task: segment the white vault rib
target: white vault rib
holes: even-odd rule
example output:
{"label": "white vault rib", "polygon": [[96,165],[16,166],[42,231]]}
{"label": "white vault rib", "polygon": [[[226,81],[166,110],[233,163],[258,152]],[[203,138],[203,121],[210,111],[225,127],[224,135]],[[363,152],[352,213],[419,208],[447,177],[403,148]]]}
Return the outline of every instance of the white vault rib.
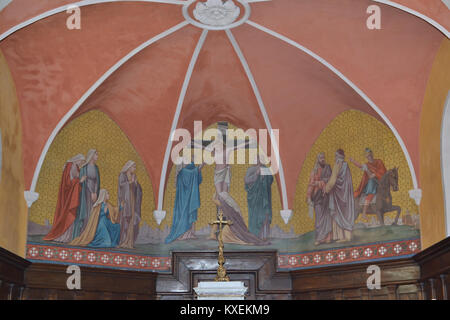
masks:
{"label": "white vault rib", "polygon": [[25,21],[21,23],[16,25],[0,35],[0,41],[1,41],[15,32],[32,24],[38,21],[59,13],[68,11],[66,10],[74,6],[80,7],[92,5],[96,4],[118,2],[135,2],[158,3],[162,3],[180,5],[184,5],[188,1],[176,0],[85,0],[76,2],[59,7],[45,12]]}
{"label": "white vault rib", "polygon": [[195,65],[208,33],[208,30],[204,29],[199,39],[193,54],[185,76],[184,80],[179,97],[170,132],[163,162],[158,193],[158,204],[156,212],[162,212],[162,208],[164,199],[165,183],[169,159],[172,147],[172,138],[175,131],[177,127],[179,118],[182,108],[187,90]]}
{"label": "white vault rib", "polygon": [[358,87],[336,68],[321,57],[307,48],[292,40],[272,30],[251,21],[247,21],[246,23],[276,38],[297,48],[310,56],[322,64],[329,69],[340,78],[365,100],[371,108],[375,110],[385,122],[392,131],[401,147],[407,161],[409,167],[413,182],[414,189],[417,189],[418,187],[417,179],[410,155],[401,137],[394,126],[386,116],[376,104]]}
{"label": "white vault rib", "polygon": [[279,169],[279,174],[281,186],[282,196],[283,210],[289,210],[284,172],[279,152],[279,147],[275,138],[273,134],[271,123],[255,80],[247,62],[238,44],[230,30],[228,29],[226,33],[245,71],[249,81],[251,85],[259,106],[260,110],[262,114],[267,128],[270,134],[271,143]]}
{"label": "white vault rib", "polygon": [[43,162],[50,146],[62,127],[63,127],[70,118],[97,88],[110,76],[124,64],[137,54],[152,44],[175,32],[188,24],[188,22],[184,21],[183,22],[172,27],[146,41],[123,57],[98,79],[83,95],[69,111],[62,118],[54,129],[47,141],[41,153],[39,160],[35,169],[33,178],[30,189],[31,192],[35,192],[36,185]]}

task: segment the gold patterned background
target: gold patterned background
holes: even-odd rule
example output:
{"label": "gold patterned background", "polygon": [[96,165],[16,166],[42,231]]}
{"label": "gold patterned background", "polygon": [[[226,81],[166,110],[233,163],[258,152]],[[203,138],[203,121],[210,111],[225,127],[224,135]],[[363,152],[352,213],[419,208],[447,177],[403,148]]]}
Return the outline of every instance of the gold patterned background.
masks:
{"label": "gold patterned background", "polygon": [[[198,212],[198,219],[195,228],[198,230],[204,228],[211,221],[216,218],[216,207],[212,200],[215,192],[214,179],[214,165],[205,165],[202,170],[203,183],[200,186],[201,206]],[[246,153],[246,160],[247,164],[232,164],[232,175],[230,189],[230,194],[236,201],[241,209],[244,221],[248,226],[248,216],[247,195],[244,184],[244,179],[247,169],[251,166],[248,162],[249,156],[249,152],[247,148]],[[172,166],[166,188],[163,207],[167,214],[161,225],[171,225],[173,217],[173,209],[176,191],[174,178],[176,169]],[[272,185],[272,226],[277,225],[287,233],[290,229],[289,225],[285,225],[280,215],[281,205],[281,201],[276,178]],[[229,124],[229,129],[238,129],[235,125]],[[217,123],[205,129],[213,128],[217,128]],[[234,159],[237,159],[237,151],[235,151]]]}
{"label": "gold patterned background", "polygon": [[100,172],[101,187],[109,191],[112,204],[117,205],[118,176],[124,164],[129,160],[135,161],[137,165],[136,175],[143,190],[143,195],[141,212],[142,220],[154,228],[157,226],[152,214],[155,207],[152,188],[148,174],[141,159],[124,133],[107,115],[100,111],[93,110],[78,117],[65,126],[56,137],[49,150],[44,161],[39,177],[36,189],[40,196],[30,209],[30,220],[42,225],[48,220],[51,225],[53,220],[63,168],[66,161],[78,153],[86,154],[90,148],[98,149],[99,157],[97,162]]}
{"label": "gold patterned background", "polygon": [[[154,196],[150,180],[142,161],[127,137],[115,123],[104,113],[94,110],[82,115],[71,122],[58,134],[50,148],[44,161],[38,181],[36,190],[40,195],[39,200],[30,208],[30,220],[39,224],[45,224],[47,219],[52,224],[64,162],[79,153],[86,154],[89,149],[94,148],[100,153],[98,163],[101,179],[101,187],[110,190],[112,204],[116,204],[118,174],[127,160],[134,160],[137,164],[137,177],[143,189],[142,220],[153,228],[163,228],[172,224],[173,210],[176,189],[174,180],[175,166],[171,169],[166,187],[163,207],[167,214],[159,227],[152,214],[155,207]],[[318,152],[325,152],[327,162],[331,164],[334,160],[334,153],[337,148],[342,148],[346,154],[346,161],[350,156],[361,163],[365,163],[364,150],[367,146],[372,149],[376,158],[382,159],[388,169],[399,166],[399,192],[392,192],[394,204],[402,206],[402,214],[406,213],[406,209],[416,214],[418,210],[413,200],[409,198],[408,191],[413,188],[412,181],[407,163],[400,146],[391,131],[384,125],[373,117],[355,110],[350,110],[341,114],[332,121],[315,142],[303,164],[297,183],[294,206],[294,213],[288,225],[285,225],[279,213],[281,209],[281,200],[276,178],[272,186],[273,221],[272,226],[277,225],[286,233],[292,229],[298,235],[314,230],[314,220],[308,216],[308,209],[305,199],[308,180]],[[196,230],[203,228],[215,217],[216,208],[212,200],[214,193],[214,165],[207,165],[202,169],[203,181],[200,187],[201,201]],[[241,208],[244,220],[248,225],[248,211],[244,179],[247,170],[251,164],[234,164],[232,167],[231,194]],[[362,174],[361,170],[350,164],[354,187],[358,187]],[[395,212],[386,215],[393,218]],[[248,149],[245,157],[248,161]],[[230,128],[237,129],[232,124]],[[214,124],[210,128],[218,126]]]}
{"label": "gold patterned background", "polygon": [[[294,231],[299,235],[314,230],[314,220],[309,217],[306,201],[307,184],[318,153],[325,152],[326,161],[332,166],[335,152],[339,147],[345,151],[345,160],[349,163],[354,188],[358,188],[362,175],[362,171],[348,161],[350,156],[360,163],[367,163],[363,150],[367,147],[372,149],[374,157],[382,160],[388,170],[395,166],[399,167],[399,191],[392,192],[393,204],[398,205],[402,208],[402,216],[407,211],[418,214],[418,209],[413,199],[409,197],[408,190],[413,189],[412,180],[407,162],[401,148],[392,132],[383,124],[371,116],[356,110],[348,110],[337,116],[323,131],[310,150],[303,164],[298,180],[296,190],[293,216],[290,222],[294,227]],[[394,218],[396,213],[389,213],[384,216]],[[360,216],[356,222],[362,221]]]}

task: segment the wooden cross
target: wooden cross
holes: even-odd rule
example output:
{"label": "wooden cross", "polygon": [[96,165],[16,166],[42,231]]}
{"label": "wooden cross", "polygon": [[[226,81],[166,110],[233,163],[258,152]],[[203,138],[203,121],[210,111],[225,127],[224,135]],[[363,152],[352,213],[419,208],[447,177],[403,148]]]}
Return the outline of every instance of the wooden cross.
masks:
{"label": "wooden cross", "polygon": [[219,245],[219,249],[218,262],[219,266],[217,270],[217,276],[215,277],[215,281],[229,281],[229,277],[227,276],[225,267],[223,266],[225,262],[225,260],[223,252],[224,245],[222,237],[222,232],[223,230],[222,225],[233,225],[232,221],[223,220],[223,213],[221,209],[219,209],[219,211],[218,220],[210,222],[209,224],[212,225],[218,225],[219,232],[218,239]]}

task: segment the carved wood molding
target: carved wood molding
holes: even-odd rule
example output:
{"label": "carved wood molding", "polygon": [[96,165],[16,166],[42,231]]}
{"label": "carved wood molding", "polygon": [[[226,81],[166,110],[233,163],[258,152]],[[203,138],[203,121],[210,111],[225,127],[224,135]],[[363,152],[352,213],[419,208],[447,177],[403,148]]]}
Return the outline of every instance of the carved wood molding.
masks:
{"label": "carved wood molding", "polygon": [[448,237],[417,254],[413,257],[416,262],[420,265],[421,269],[421,278],[425,279],[433,277],[439,278],[440,275],[449,273],[450,269],[450,237]]}
{"label": "carved wood molding", "polygon": [[26,269],[31,263],[17,255],[5,249],[0,247],[0,300],[4,299],[11,300],[21,299],[25,284],[24,277],[24,273]]}
{"label": "carved wood molding", "polygon": [[[292,289],[290,275],[288,272],[278,272],[276,268],[277,264],[277,251],[254,251],[236,252],[232,252],[225,252],[226,261],[225,266],[229,275],[231,280],[246,280],[252,288],[249,288],[255,298],[265,295],[280,295],[288,297]],[[159,298],[165,298],[169,296],[189,299],[194,297],[193,287],[198,280],[213,279],[217,268],[217,257],[218,253],[215,251],[194,251],[192,252],[172,252],[172,273],[164,275],[159,273],[157,280],[157,293]]]}
{"label": "carved wood molding", "polygon": [[356,289],[367,288],[367,278],[371,275],[367,273],[367,269],[370,265],[375,264],[380,267],[381,273],[381,285],[384,287],[389,287],[401,285],[418,284],[420,279],[420,268],[411,258],[404,259],[349,265],[336,266],[293,271],[291,272],[293,285],[293,294],[304,293],[312,290],[319,291],[333,290]]}
{"label": "carved wood molding", "polygon": [[53,300],[68,300],[89,299],[94,300],[117,299],[155,299],[156,273],[150,272],[96,268],[80,266],[80,275],[81,289],[68,290],[67,285],[67,280],[72,274],[66,273],[68,265],[38,263],[34,263],[25,271],[25,279],[26,287],[23,294],[24,299]]}
{"label": "carved wood molding", "polygon": [[[125,270],[120,270],[88,267],[80,266],[81,276],[81,290],[92,291],[101,291],[114,293],[145,294],[154,294],[154,289],[156,278],[156,273]],[[43,288],[61,290],[67,290],[66,282],[69,276],[66,272],[68,266],[64,265],[38,263],[34,263],[26,270],[25,277],[27,288]]]}
{"label": "carved wood molding", "polygon": [[23,273],[26,268],[32,263],[20,257],[5,249],[0,247],[0,280],[5,281],[12,282],[20,284],[23,284]]}
{"label": "carved wood molding", "polygon": [[[249,288],[249,298],[254,299],[337,299],[448,299],[448,287],[450,263],[450,237],[412,257],[408,258],[305,269],[288,272],[277,272],[277,251],[239,251],[224,252],[227,260],[225,265],[232,280],[244,281]],[[82,289],[75,292],[66,289],[66,281],[69,276],[66,272],[67,266],[63,265],[43,263],[32,263],[0,247],[0,299],[22,299],[22,292],[25,298],[54,299],[76,299],[80,298],[101,299],[127,299],[132,298],[159,299],[194,299],[193,289],[199,281],[210,280],[214,278],[217,266],[217,251],[172,252],[172,274],[87,267],[81,266],[82,278]],[[367,290],[367,267],[372,264],[378,265],[381,270],[381,290]]]}

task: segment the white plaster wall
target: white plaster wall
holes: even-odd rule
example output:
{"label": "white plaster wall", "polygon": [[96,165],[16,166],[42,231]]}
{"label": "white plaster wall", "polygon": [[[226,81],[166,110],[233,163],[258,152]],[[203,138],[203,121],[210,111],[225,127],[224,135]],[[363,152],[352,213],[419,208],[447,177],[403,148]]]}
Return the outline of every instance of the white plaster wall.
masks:
{"label": "white plaster wall", "polygon": [[0,0],[0,11],[1,11],[11,2],[13,1],[11,0]]}

